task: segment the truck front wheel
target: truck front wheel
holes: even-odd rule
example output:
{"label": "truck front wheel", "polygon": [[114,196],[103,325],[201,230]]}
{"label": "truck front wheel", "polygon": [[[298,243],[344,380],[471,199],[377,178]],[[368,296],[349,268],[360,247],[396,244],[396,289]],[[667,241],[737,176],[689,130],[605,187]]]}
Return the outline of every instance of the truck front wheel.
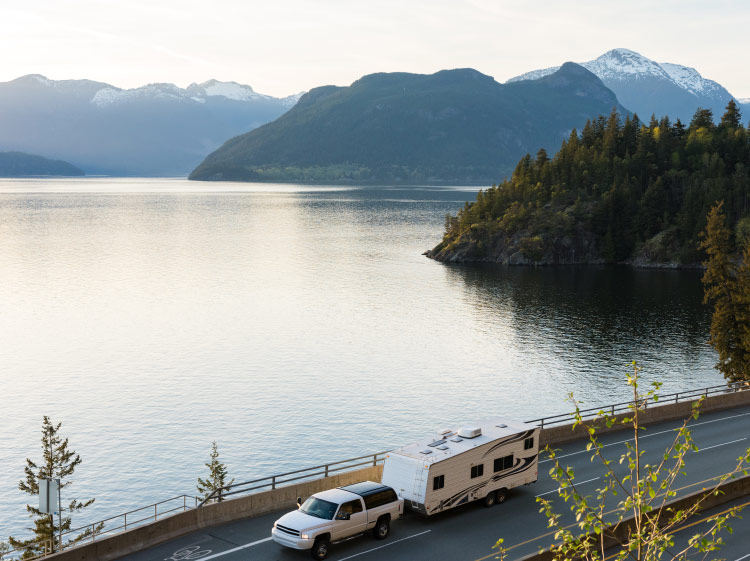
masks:
{"label": "truck front wheel", "polygon": [[375,538],[380,540],[384,539],[388,536],[390,528],[390,521],[388,517],[381,517],[377,522],[374,530],[374,534]]}
{"label": "truck front wheel", "polygon": [[319,538],[315,540],[315,541],[313,546],[311,550],[311,554],[312,558],[318,561],[324,560],[327,556],[330,545],[330,540],[323,538]]}

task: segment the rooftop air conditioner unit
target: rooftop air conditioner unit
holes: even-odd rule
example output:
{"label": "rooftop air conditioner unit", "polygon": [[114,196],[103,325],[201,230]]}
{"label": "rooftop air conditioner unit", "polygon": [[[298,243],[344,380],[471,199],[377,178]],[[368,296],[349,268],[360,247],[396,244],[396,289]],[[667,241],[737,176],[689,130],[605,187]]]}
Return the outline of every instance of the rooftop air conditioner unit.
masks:
{"label": "rooftop air conditioner unit", "polygon": [[468,427],[464,427],[460,428],[458,432],[458,436],[468,439],[475,438],[482,435],[481,427],[473,426]]}

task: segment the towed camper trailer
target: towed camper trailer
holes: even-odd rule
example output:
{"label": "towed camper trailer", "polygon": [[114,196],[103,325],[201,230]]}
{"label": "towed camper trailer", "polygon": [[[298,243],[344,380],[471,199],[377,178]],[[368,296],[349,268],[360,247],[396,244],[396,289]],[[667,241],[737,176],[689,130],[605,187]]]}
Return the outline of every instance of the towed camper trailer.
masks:
{"label": "towed camper trailer", "polygon": [[432,515],[475,500],[482,500],[487,507],[504,501],[510,488],[536,482],[538,471],[539,428],[531,424],[505,419],[494,419],[456,430],[441,430],[435,438],[427,439],[390,452],[386,457],[381,481],[394,489],[410,509],[426,515]]}

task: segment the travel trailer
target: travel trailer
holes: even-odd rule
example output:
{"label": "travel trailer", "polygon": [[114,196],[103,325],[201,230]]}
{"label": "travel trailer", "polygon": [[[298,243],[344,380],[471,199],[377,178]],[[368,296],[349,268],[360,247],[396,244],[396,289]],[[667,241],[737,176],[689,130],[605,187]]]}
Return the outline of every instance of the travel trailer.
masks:
{"label": "travel trailer", "polygon": [[471,501],[482,500],[486,507],[503,502],[510,488],[536,482],[538,471],[539,428],[531,424],[505,419],[494,419],[456,430],[440,430],[436,437],[424,440],[393,451],[386,456],[382,478],[382,484],[392,487],[410,509],[426,515],[432,515]]}

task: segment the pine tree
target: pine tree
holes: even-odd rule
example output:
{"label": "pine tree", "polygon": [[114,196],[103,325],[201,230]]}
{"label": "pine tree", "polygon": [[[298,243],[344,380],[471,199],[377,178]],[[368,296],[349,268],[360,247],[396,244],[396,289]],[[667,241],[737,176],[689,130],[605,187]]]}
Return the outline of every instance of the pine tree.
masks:
{"label": "pine tree", "polygon": [[[67,494],[61,491],[70,486],[73,482],[69,480],[76,468],[82,461],[79,455],[69,448],[68,438],[63,439],[59,434],[61,423],[55,425],[48,416],[44,416],[42,426],[42,446],[43,460],[38,464],[27,458],[24,470],[26,476],[19,483],[19,490],[33,496],[39,496],[39,479],[60,479],[60,490],[63,497]],[[24,550],[24,557],[32,557],[45,552],[45,548],[58,552],[61,546],[58,533],[71,530],[72,518],[68,515],[62,516],[60,525],[55,515],[42,513],[39,509],[31,505],[27,505],[27,510],[34,523],[34,527],[29,529],[34,533],[34,537],[27,540],[20,540],[9,536],[10,547]],[[71,513],[78,512],[94,503],[95,498],[84,502],[72,499],[66,507],[60,506],[63,512]],[[72,543],[91,535],[92,529],[88,528],[85,532],[68,541]],[[92,530],[96,532],[102,528],[103,524]]]}
{"label": "pine tree", "polygon": [[[228,471],[225,465],[219,461],[219,453],[215,440],[212,444],[212,450],[210,454],[211,461],[205,464],[209,471],[209,475],[207,479],[198,478],[197,490],[205,500],[211,493],[223,487],[232,485],[234,479],[226,483]],[[223,499],[221,494],[215,499],[220,503]]]}
{"label": "pine tree", "polygon": [[720,125],[728,128],[735,129],[739,128],[741,123],[741,113],[734,100],[733,99],[728,102],[725,112],[720,121]]}
{"label": "pine tree", "polygon": [[[713,304],[713,311],[710,332],[710,341],[720,357],[715,367],[731,382],[750,379],[750,349],[748,332],[750,325],[747,310],[747,292],[750,288],[746,285],[750,280],[750,276],[747,272],[747,261],[743,266],[741,274],[731,256],[731,232],[727,226],[722,201],[711,209],[708,215],[707,224],[700,247],[706,251],[707,259],[704,263],[706,270],[703,277],[704,291],[704,303]],[[750,252],[746,251],[746,257],[750,257]]]}

